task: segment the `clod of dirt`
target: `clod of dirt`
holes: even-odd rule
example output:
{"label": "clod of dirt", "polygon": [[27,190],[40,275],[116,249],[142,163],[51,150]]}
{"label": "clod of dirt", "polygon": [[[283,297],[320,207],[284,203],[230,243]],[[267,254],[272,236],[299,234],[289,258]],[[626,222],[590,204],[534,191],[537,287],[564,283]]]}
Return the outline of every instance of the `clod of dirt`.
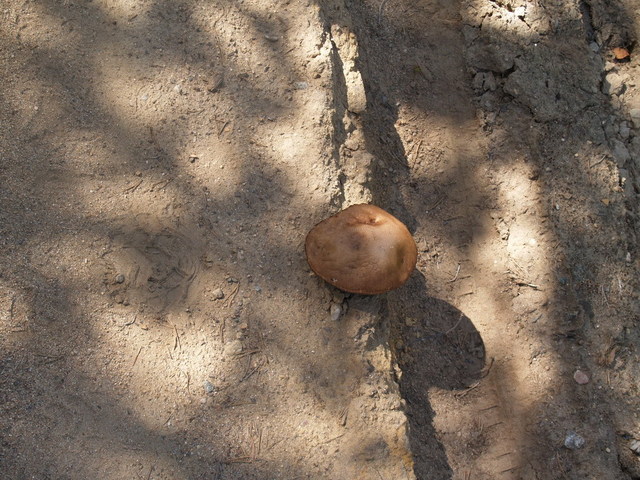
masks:
{"label": "clod of dirt", "polygon": [[404,224],[387,212],[373,205],[360,204],[354,205],[319,223],[307,235],[305,247],[308,262],[314,272],[329,283],[344,291],[363,294],[379,294],[398,288],[408,279],[416,264],[417,258],[417,248],[414,240]]}
{"label": "clod of dirt", "polygon": [[236,340],[232,341],[228,343],[224,346],[223,353],[225,357],[229,357],[240,354],[243,350],[243,346],[241,341],[236,339]]}
{"label": "clod of dirt", "polygon": [[216,288],[212,293],[213,298],[217,300],[220,300],[224,298],[224,293],[222,289],[220,288]]}

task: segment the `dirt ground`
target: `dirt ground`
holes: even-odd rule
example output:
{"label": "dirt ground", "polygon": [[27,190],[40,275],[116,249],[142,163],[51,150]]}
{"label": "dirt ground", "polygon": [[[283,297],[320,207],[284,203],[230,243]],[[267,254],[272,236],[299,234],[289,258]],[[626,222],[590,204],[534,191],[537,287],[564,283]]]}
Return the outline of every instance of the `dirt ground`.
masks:
{"label": "dirt ground", "polygon": [[[640,31],[640,0],[338,0],[295,2],[288,0],[4,0],[0,8],[0,473],[1,479],[163,479],[170,480],[419,479],[640,479],[640,287],[639,283],[640,63],[634,51]],[[311,274],[304,255],[305,234],[322,219],[356,202],[378,204],[405,222],[419,245],[418,267],[405,286],[383,295],[364,296],[341,293]]]}

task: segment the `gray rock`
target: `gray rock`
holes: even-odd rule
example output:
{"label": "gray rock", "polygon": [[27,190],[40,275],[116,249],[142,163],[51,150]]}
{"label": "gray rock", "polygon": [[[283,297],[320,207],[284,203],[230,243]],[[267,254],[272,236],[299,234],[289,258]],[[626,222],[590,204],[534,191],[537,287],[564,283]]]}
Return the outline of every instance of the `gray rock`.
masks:
{"label": "gray rock", "polygon": [[636,136],[631,140],[629,147],[634,163],[636,169],[640,171],[640,136]]}
{"label": "gray rock", "polygon": [[612,148],[612,152],[617,164],[620,168],[624,166],[626,162],[630,160],[631,156],[626,146],[623,142],[615,138],[610,140],[610,143]]}
{"label": "gray rock", "polygon": [[483,87],[485,79],[485,73],[483,72],[479,72],[474,76],[472,84],[474,89],[479,91],[483,89]]}
{"label": "gray rock", "polygon": [[584,438],[574,432],[569,432],[564,441],[564,446],[569,449],[573,450],[582,448],[586,443]]}
{"label": "gray rock", "polygon": [[207,380],[203,383],[204,389],[207,394],[211,394],[215,392],[215,387],[212,383]]}
{"label": "gray rock", "polygon": [[620,125],[619,128],[619,134],[622,139],[625,140],[629,138],[631,129],[630,128],[627,122],[623,121]]}
{"label": "gray rock", "polygon": [[485,74],[483,86],[484,90],[495,91],[497,87],[497,84],[495,76],[492,72],[488,72]]}
{"label": "gray rock", "polygon": [[624,77],[618,73],[614,71],[615,72],[609,72],[602,83],[602,93],[609,95],[619,95],[624,92],[626,86]]}
{"label": "gray rock", "polygon": [[490,112],[497,110],[499,105],[500,99],[498,95],[494,92],[488,91],[483,94],[480,100],[480,103],[483,109]]}
{"label": "gray rock", "polygon": [[607,139],[611,140],[616,139],[617,135],[618,135],[619,129],[617,125],[617,117],[612,116],[604,122],[604,131]]}
{"label": "gray rock", "polygon": [[634,126],[634,128],[640,129],[640,108],[634,108],[630,110],[630,116]]}

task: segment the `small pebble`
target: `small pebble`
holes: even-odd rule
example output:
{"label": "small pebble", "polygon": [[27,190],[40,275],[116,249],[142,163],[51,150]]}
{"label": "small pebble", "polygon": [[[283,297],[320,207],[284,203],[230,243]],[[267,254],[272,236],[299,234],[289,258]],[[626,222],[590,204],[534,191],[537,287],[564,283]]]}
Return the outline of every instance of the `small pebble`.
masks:
{"label": "small pebble", "polygon": [[222,289],[220,288],[216,288],[212,293],[214,299],[219,300],[224,298],[224,293]]}
{"label": "small pebble", "polygon": [[207,394],[209,394],[214,393],[215,389],[215,387],[212,383],[207,380],[207,381],[204,382],[204,389]]}
{"label": "small pebble", "polygon": [[125,277],[122,273],[116,275],[115,280],[116,283],[120,284],[124,283],[125,279]]}
{"label": "small pebble", "polygon": [[333,303],[332,302],[330,309],[331,318],[333,321],[337,321],[340,317],[342,312],[342,309],[340,305]]}
{"label": "small pebble", "polygon": [[304,90],[308,88],[308,83],[306,82],[295,82],[295,84],[294,85],[297,90]]}
{"label": "small pebble", "polygon": [[586,443],[584,438],[574,432],[569,432],[564,441],[564,446],[569,449],[573,450],[582,448]]}
{"label": "small pebble", "polygon": [[630,135],[631,131],[631,130],[627,122],[622,122],[619,127],[619,131],[620,137],[624,140],[628,139]]}
{"label": "small pebble", "polygon": [[573,376],[574,379],[578,384],[583,385],[588,383],[590,379],[588,375],[584,372],[580,370],[576,370]]}

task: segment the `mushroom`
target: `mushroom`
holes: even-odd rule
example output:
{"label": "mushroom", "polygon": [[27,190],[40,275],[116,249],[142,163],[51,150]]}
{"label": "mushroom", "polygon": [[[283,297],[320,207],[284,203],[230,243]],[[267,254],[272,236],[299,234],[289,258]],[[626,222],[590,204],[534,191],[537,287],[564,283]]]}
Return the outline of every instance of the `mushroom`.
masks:
{"label": "mushroom", "polygon": [[415,267],[417,259],[417,246],[405,225],[389,213],[374,205],[359,204],[351,206],[317,224],[307,235],[305,245],[307,260],[313,271],[324,280],[342,290],[349,292],[363,294],[380,294],[394,289],[404,284]]}

